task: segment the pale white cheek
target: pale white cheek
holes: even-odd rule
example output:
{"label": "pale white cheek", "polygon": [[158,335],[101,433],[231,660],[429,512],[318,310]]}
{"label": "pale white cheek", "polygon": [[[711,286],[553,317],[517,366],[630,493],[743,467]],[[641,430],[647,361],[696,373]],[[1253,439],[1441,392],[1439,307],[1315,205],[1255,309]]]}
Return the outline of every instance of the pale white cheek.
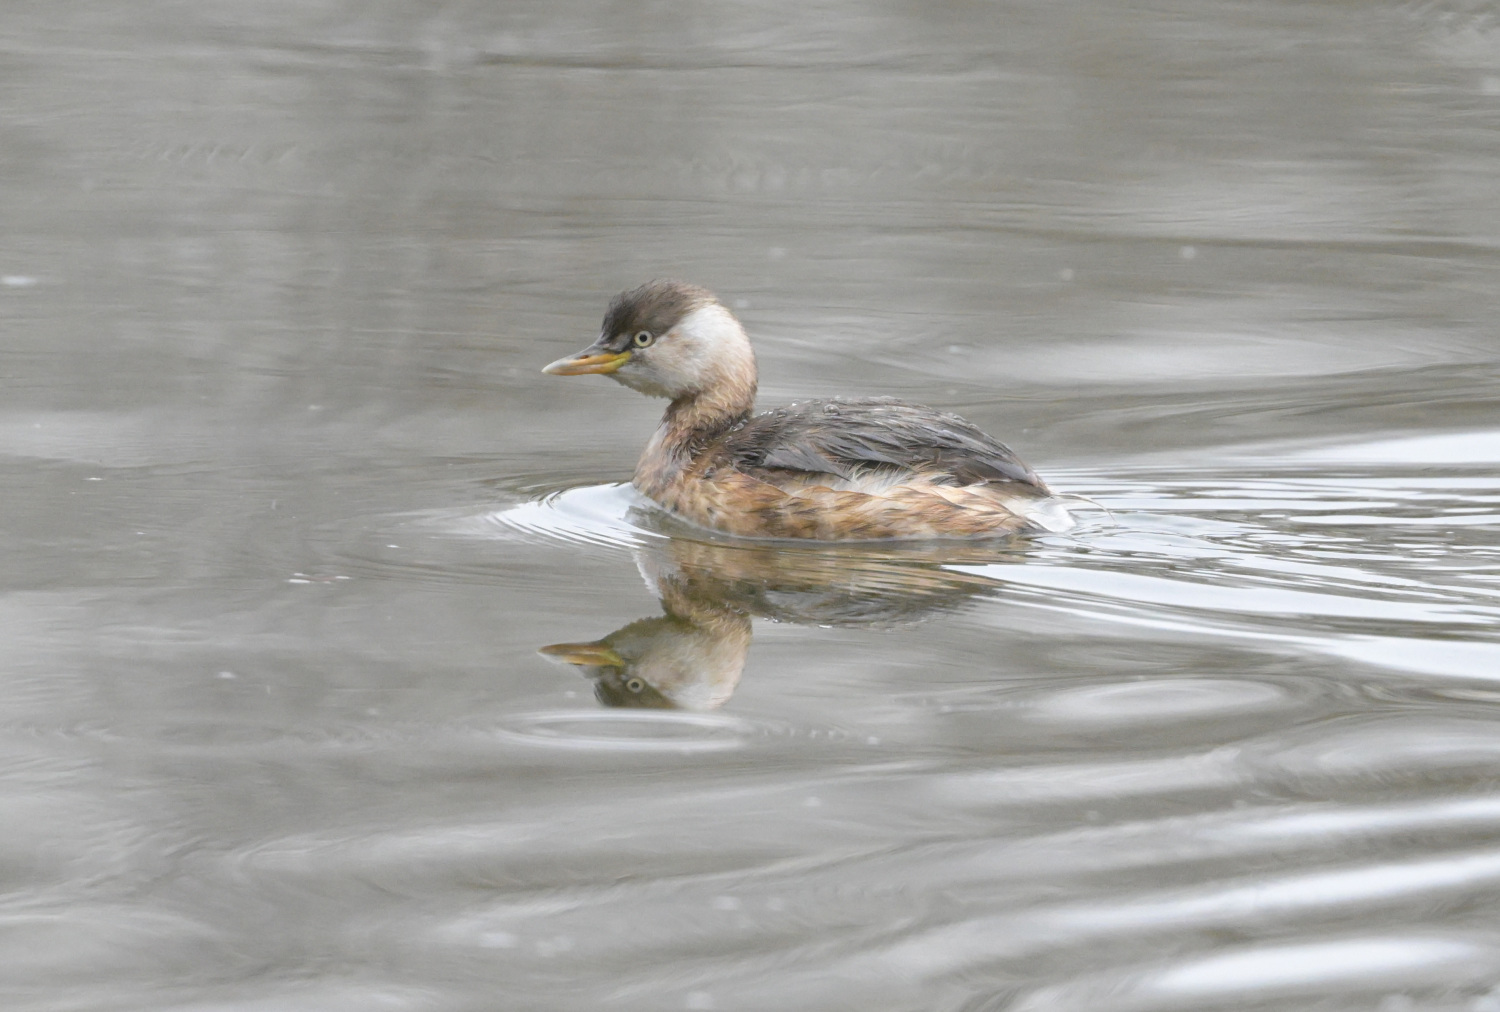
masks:
{"label": "pale white cheek", "polygon": [[689,333],[683,333],[679,328],[670,332],[662,342],[657,345],[651,358],[653,367],[665,377],[679,381],[685,381],[702,375],[709,364],[709,358],[696,336]]}
{"label": "pale white cheek", "polygon": [[628,365],[611,374],[611,378],[632,389],[652,397],[675,397],[675,392],[662,383],[659,374],[654,370],[638,365]]}

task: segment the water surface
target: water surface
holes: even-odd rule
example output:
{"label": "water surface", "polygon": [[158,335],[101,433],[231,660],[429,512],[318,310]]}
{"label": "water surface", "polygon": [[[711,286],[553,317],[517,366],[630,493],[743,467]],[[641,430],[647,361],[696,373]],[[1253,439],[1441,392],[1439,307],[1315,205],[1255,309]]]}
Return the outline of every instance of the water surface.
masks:
{"label": "water surface", "polygon": [[[1500,1009],[1500,475],[1500,201],[1500,25],[1487,5],[1283,3],[893,6],[251,3],[14,5],[1,40],[0,473],[7,563],[0,595],[0,989],[6,1008],[33,1012],[526,1009],[1099,1010]],[[750,545],[673,527],[622,486],[661,406],[602,380],[541,377],[540,366],[589,342],[613,292],[670,273],[716,289],[757,342],[765,403],[826,394],[902,396],[960,412],[1010,443],[1057,487],[1100,502],[1076,532],[984,544],[844,547]],[[629,664],[574,663],[541,647],[601,643]]]}

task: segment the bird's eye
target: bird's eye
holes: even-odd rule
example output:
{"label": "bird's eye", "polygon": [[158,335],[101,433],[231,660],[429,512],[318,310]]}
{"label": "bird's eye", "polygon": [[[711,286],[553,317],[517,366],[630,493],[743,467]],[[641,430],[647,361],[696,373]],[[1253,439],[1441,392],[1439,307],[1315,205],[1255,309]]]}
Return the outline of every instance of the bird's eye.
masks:
{"label": "bird's eye", "polygon": [[633,677],[625,683],[626,687],[630,692],[638,694],[644,689],[645,685],[644,681],[637,677]]}
{"label": "bird's eye", "polygon": [[641,331],[636,334],[633,339],[634,346],[638,348],[645,348],[651,345],[654,341],[654,337],[649,331]]}

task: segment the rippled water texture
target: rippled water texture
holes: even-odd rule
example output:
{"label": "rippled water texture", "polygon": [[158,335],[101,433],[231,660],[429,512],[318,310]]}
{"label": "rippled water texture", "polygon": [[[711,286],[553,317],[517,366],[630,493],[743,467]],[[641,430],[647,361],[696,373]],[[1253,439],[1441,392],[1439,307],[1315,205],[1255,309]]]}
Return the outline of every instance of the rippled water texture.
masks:
{"label": "rippled water texture", "polygon": [[[1094,1012],[1500,1010],[1500,19],[1491,3],[879,4],[85,3],[11,3],[0,31],[0,532],[0,1007],[19,1012],[413,1012],[618,1009]],[[1059,489],[1096,500],[1074,532],[987,543],[832,546],[741,543],[672,524],[623,485],[661,407],[602,379],[540,376],[540,366],[589,342],[614,291],[673,274],[717,289],[755,338],[766,404],[825,394],[896,395],[958,411],[1010,443]]]}

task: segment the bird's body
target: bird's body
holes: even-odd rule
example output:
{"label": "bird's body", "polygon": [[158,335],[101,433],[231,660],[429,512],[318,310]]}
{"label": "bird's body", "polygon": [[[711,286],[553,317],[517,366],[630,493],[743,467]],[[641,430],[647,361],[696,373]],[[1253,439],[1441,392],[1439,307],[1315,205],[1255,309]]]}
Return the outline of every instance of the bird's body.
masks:
{"label": "bird's body", "polygon": [[1034,529],[1060,530],[1073,526],[1071,516],[1036,473],[1007,447],[956,415],[888,398],[811,401],[754,414],[757,371],[749,342],[737,320],[708,291],[678,282],[659,280],[618,296],[610,306],[599,340],[578,355],[552,363],[545,371],[565,375],[602,372],[637,390],[672,400],[641,457],[633,479],[637,489],[668,511],[692,523],[739,536],[830,541],[996,535]]}

